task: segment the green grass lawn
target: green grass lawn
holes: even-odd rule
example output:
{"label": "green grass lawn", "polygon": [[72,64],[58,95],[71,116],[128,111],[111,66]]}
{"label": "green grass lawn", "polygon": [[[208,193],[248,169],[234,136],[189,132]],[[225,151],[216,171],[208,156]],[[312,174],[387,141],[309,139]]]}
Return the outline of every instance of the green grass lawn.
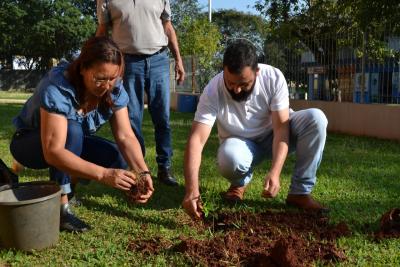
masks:
{"label": "green grass lawn", "polygon": [[[77,192],[85,205],[74,209],[78,215],[92,225],[94,229],[84,234],[74,234],[62,232],[57,246],[40,252],[26,253],[9,250],[0,250],[0,265],[25,266],[148,266],[186,266],[191,264],[181,255],[163,251],[158,255],[149,256],[127,250],[128,244],[136,239],[150,238],[162,235],[174,243],[180,235],[206,238],[207,234],[198,233],[187,224],[187,218],[180,206],[184,194],[183,171],[183,154],[193,115],[185,113],[171,113],[171,123],[173,131],[174,156],[173,161],[174,171],[180,183],[179,187],[171,188],[155,182],[155,192],[148,204],[140,206],[128,205],[122,193],[94,182],[86,186],[79,186]],[[400,207],[400,143],[361,137],[333,134],[329,134],[322,163],[318,173],[318,180],[313,195],[319,200],[331,208],[331,222],[336,223],[343,221],[348,224],[352,231],[352,236],[338,239],[338,247],[345,249],[348,260],[338,266],[400,266],[400,239],[385,240],[379,243],[373,241],[370,234],[377,229],[380,216],[390,208]],[[269,167],[269,162],[265,162],[256,170],[253,181],[249,186],[244,203],[233,207],[225,207],[220,200],[219,193],[227,189],[228,183],[218,174],[215,164],[215,157],[218,146],[218,139],[214,130],[204,151],[201,172],[201,184],[204,200],[210,209],[243,209],[258,211],[269,209],[278,210],[285,209],[284,200],[286,196],[294,161],[293,154],[288,159],[281,177],[282,189],[277,198],[272,200],[266,200],[261,197],[263,178]],[[8,150],[9,141],[13,132],[11,120],[21,108],[21,104],[0,104],[0,156],[7,164],[11,164],[11,157]],[[153,172],[156,172],[154,138],[150,117],[146,115],[144,123],[144,130],[148,152],[146,159]],[[47,171],[24,170],[21,176],[21,181],[40,180],[48,180]],[[111,138],[109,126],[102,128],[99,134]]]}

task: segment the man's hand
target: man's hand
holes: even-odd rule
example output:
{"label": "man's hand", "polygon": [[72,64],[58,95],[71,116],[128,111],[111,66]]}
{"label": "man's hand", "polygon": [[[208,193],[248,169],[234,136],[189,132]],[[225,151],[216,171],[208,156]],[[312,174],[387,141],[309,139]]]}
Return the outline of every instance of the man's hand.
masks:
{"label": "man's hand", "polygon": [[268,198],[272,198],[276,197],[279,192],[280,188],[280,180],[279,176],[274,176],[269,173],[268,174],[265,178],[264,191],[263,189],[262,195],[263,197]]}
{"label": "man's hand", "polygon": [[180,59],[181,60],[176,60],[175,67],[175,78],[177,81],[180,86],[183,82],[185,78],[185,71],[184,69],[182,60]]}
{"label": "man's hand", "polygon": [[196,220],[201,219],[204,215],[202,203],[201,204],[201,199],[199,194],[193,196],[192,194],[186,194],[182,203],[182,206],[184,210],[192,219]]}

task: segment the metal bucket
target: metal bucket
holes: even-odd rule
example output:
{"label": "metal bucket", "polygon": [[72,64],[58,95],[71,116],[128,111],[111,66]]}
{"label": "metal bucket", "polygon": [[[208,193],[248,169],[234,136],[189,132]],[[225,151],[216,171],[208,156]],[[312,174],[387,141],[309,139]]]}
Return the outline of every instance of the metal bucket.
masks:
{"label": "metal bucket", "polygon": [[9,248],[13,248],[26,251],[39,250],[52,246],[58,243],[59,237],[60,213],[60,202],[61,190],[59,186],[52,182],[39,182],[21,183],[14,187],[0,192],[0,247]]}

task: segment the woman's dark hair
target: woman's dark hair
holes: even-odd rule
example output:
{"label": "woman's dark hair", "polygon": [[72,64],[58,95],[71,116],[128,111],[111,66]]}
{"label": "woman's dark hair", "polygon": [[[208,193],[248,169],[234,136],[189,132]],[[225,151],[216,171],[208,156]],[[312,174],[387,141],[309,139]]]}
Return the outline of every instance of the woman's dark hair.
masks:
{"label": "woman's dark hair", "polygon": [[243,69],[248,66],[254,71],[258,70],[257,69],[258,63],[256,48],[251,42],[245,39],[237,39],[228,45],[228,46],[224,54],[223,61],[223,68],[227,67],[230,73],[236,74],[240,74]]}
{"label": "woman's dark hair", "polygon": [[[68,74],[68,79],[72,85],[77,89],[77,96],[80,106],[84,106],[86,105],[84,97],[85,87],[81,73],[81,69],[90,69],[94,64],[110,63],[119,65],[123,74],[124,69],[124,62],[123,55],[114,41],[107,37],[90,37],[84,44],[81,50],[79,57],[70,64],[67,70]],[[107,91],[102,97],[98,106],[102,109],[110,108],[114,105],[111,98],[111,91]]]}

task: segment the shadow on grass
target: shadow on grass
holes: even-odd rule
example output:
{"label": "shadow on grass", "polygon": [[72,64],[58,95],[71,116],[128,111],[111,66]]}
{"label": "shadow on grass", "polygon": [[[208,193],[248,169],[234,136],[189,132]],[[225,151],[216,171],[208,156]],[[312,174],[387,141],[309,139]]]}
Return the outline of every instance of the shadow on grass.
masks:
{"label": "shadow on grass", "polygon": [[[185,191],[184,187],[180,185],[172,187],[163,184],[154,179],[153,181],[155,190],[152,196],[148,202],[144,205],[139,205],[137,206],[143,209],[156,210],[163,210],[179,208],[183,199]],[[106,195],[117,198],[118,203],[122,203],[127,202],[124,192],[99,184],[95,182],[92,182],[87,186],[79,184],[77,187],[77,195],[82,198],[86,199],[92,197],[102,197]]]}
{"label": "shadow on grass", "polygon": [[[99,212],[99,211],[111,216],[126,218],[132,221],[143,224],[156,224],[172,230],[181,227],[177,223],[173,216],[163,216],[157,215],[151,216],[141,212],[137,212],[131,211],[136,208],[143,209],[147,206],[145,205],[134,205],[136,206],[130,205],[130,209],[122,208],[111,208],[109,204],[100,203],[97,201],[89,199],[85,199],[83,202],[84,207],[90,211],[91,210]],[[124,199],[120,201],[125,201]]]}

